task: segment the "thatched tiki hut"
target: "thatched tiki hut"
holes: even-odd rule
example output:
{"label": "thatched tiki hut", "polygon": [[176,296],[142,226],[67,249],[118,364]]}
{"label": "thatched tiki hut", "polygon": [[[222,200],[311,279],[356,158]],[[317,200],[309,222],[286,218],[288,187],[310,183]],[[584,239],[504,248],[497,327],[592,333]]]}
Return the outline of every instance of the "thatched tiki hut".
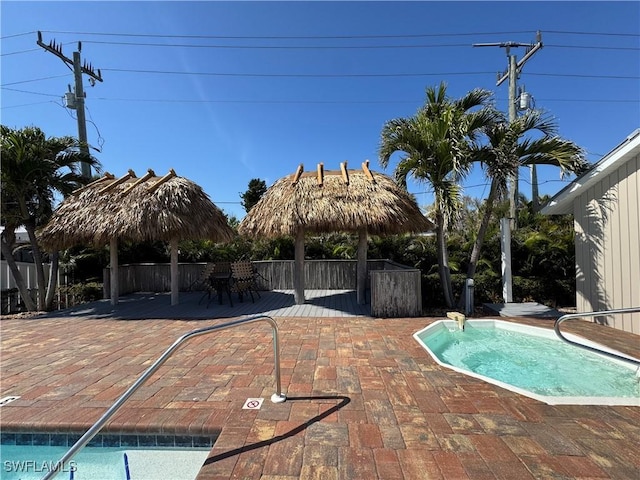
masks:
{"label": "thatched tiki hut", "polygon": [[76,245],[87,244],[97,246],[110,245],[111,304],[115,305],[118,301],[118,268],[117,245],[118,240],[137,242],[152,241],[168,241],[171,248],[171,305],[178,304],[178,241],[183,240],[208,239],[216,241],[230,241],[234,234],[221,210],[213,204],[201,187],[186,178],[180,177],[172,170],[165,176],[158,178],[152,170],[138,179],[133,171],[129,170],[127,174],[118,179],[108,173],[94,182],[76,191],[64,200],[56,210],[51,219],[38,233],[39,239],[47,251],[55,251]]}
{"label": "thatched tiki hut", "polygon": [[382,235],[425,231],[432,228],[432,223],[424,217],[412,196],[386,175],[370,171],[366,160],[360,170],[347,170],[347,162],[341,163],[341,169],[336,171],[324,171],[323,164],[319,164],[316,172],[304,172],[301,164],[295,174],[282,178],[273,184],[261,199],[248,213],[239,226],[240,233],[247,236],[275,237],[285,235],[295,237],[294,291],[296,304],[304,304],[304,237],[306,232],[317,233],[338,231],[355,232],[359,233],[357,279],[357,302],[364,305],[367,273],[367,234]]}

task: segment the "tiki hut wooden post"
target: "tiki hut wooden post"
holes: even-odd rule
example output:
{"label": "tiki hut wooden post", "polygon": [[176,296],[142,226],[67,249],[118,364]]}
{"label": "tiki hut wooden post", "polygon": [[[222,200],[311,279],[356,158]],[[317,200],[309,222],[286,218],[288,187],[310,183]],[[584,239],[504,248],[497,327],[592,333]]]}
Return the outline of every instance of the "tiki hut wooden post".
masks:
{"label": "tiki hut wooden post", "polygon": [[358,230],[357,265],[357,281],[356,285],[357,291],[356,297],[357,299],[357,303],[362,305],[366,303],[367,263],[367,254],[368,244],[367,246],[368,237],[366,228],[363,227]]}
{"label": "tiki hut wooden post", "polygon": [[367,239],[369,234],[379,235],[412,232],[423,232],[433,228],[433,224],[423,216],[413,197],[386,175],[370,172],[367,161],[362,164],[362,170],[348,170],[346,162],[341,163],[339,171],[325,171],[323,165],[319,164],[316,172],[305,173],[301,164],[295,174],[282,178],[274,183],[240,223],[239,232],[252,238],[261,237],[295,236],[294,296],[297,304],[304,303],[304,234],[340,231],[358,233],[357,297],[359,303],[365,303],[367,272]]}
{"label": "tiki hut wooden post", "polygon": [[46,249],[54,251],[76,245],[89,244],[99,246],[110,245],[111,304],[117,304],[119,293],[117,247],[119,240],[136,242],[153,241],[169,241],[171,248],[171,305],[177,304],[179,299],[178,244],[180,240],[208,239],[220,242],[230,241],[234,235],[223,212],[215,206],[201,188],[189,180],[179,176],[171,169],[168,174],[159,179],[152,170],[138,179],[132,170],[118,180],[110,174],[78,190],[64,200],[56,210],[51,219],[38,233],[39,239]]}
{"label": "tiki hut wooden post", "polygon": [[110,238],[110,297],[111,305],[117,305],[119,298],[119,282],[118,259],[118,242],[116,237]]}
{"label": "tiki hut wooden post", "polygon": [[171,306],[179,304],[179,276],[178,253],[178,241],[177,237],[173,237],[170,241],[170,256],[171,254],[170,263],[171,287]]}
{"label": "tiki hut wooden post", "polygon": [[296,232],[295,243],[295,254],[294,277],[294,298],[297,305],[305,304],[305,272],[304,261],[305,257],[304,248],[304,239],[305,235],[304,228],[300,227]]}

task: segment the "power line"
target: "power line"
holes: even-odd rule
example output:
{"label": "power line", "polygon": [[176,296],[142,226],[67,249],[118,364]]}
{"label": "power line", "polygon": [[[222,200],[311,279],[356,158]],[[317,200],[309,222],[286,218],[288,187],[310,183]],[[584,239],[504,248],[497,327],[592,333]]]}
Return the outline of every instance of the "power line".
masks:
{"label": "power line", "polygon": [[218,99],[210,100],[191,100],[185,99],[181,100],[163,99],[148,99],[126,98],[118,98],[96,97],[97,100],[110,101],[142,102],[145,103],[184,103],[199,104],[218,103],[222,104],[226,103],[233,104],[324,104],[328,105],[337,104],[397,104],[401,103],[412,104],[419,103],[421,100],[328,100],[260,100],[226,99],[222,100]]}
{"label": "power line", "polygon": [[[441,72],[402,73],[352,74],[304,74],[282,73],[248,73],[226,72],[196,72],[161,70],[125,69],[113,68],[104,68],[101,70],[114,72],[125,73],[160,74],[183,75],[206,76],[237,77],[265,77],[276,78],[280,77],[295,78],[373,78],[396,77],[450,76],[471,75],[484,75],[493,74],[496,72]],[[565,77],[578,78],[591,78],[612,79],[635,80],[640,79],[640,76],[602,75],[570,74],[540,73],[528,72],[528,75],[539,76]]]}
{"label": "power line", "polygon": [[38,48],[34,49],[29,49],[20,51],[5,53],[0,54],[0,57],[15,55],[32,52],[38,51],[41,49],[36,49]]}
{"label": "power line", "polygon": [[191,48],[237,49],[288,49],[292,50],[335,49],[401,49],[424,48],[438,48],[469,47],[467,43],[448,44],[410,45],[334,45],[330,46],[322,45],[309,45],[305,46],[301,45],[209,45],[187,44],[146,43],[134,42],[120,42],[90,41],[90,40],[83,43],[90,44],[122,45],[131,46],[170,47]]}
{"label": "power line", "polygon": [[577,99],[555,98],[539,98],[538,100],[542,102],[580,102],[603,103],[640,103],[640,99],[605,99]]}
{"label": "power line", "polygon": [[[271,39],[278,40],[327,39],[379,39],[402,38],[431,38],[497,35],[533,34],[536,30],[530,30],[495,32],[466,32],[450,33],[404,34],[332,35],[300,36],[237,35],[233,36],[227,35],[180,35],[158,34],[121,33],[109,32],[92,32],[49,30],[40,30],[49,33],[83,35],[148,38],[219,39]],[[603,32],[565,31],[555,30],[544,30],[545,33],[568,35],[603,36],[622,37],[640,37],[639,33]],[[1,36],[0,40],[13,38],[35,34],[37,31],[29,31],[9,35]]]}
{"label": "power line", "polygon": [[104,145],[105,141],[104,137],[102,137],[101,133],[97,125],[93,120],[92,115],[88,107],[86,107],[87,112],[89,116],[88,122],[92,124],[95,129],[98,136],[97,143],[98,141],[98,148],[94,147],[97,151],[101,151]]}
{"label": "power line", "polygon": [[[48,30],[40,30],[44,32],[62,34],[132,37],[149,38],[182,38],[205,39],[269,39],[284,40],[289,39],[293,40],[308,39],[370,39],[393,38],[421,38],[492,35],[536,34],[536,30],[530,30],[495,32],[474,32],[440,33],[398,34],[376,34],[354,35],[323,35],[308,36],[259,35],[182,35],[160,34],[123,33],[109,32],[91,32]],[[640,37],[639,33],[565,31],[553,30],[543,30],[544,33],[550,33],[568,35],[612,36],[623,37]],[[32,31],[0,38],[1,39],[36,33]]]}
{"label": "power line", "polygon": [[[208,100],[153,98],[129,98],[107,97],[95,97],[96,100],[105,101],[137,102],[141,103],[198,104],[218,103],[237,104],[337,104],[414,104],[422,102],[421,98],[411,99],[367,100],[283,100],[279,99],[271,100],[247,99],[214,99]],[[539,98],[539,102],[569,102],[592,103],[640,103],[640,99],[635,100],[631,99],[591,99],[543,98]],[[52,94],[5,87],[3,85],[2,89],[22,93],[60,98],[61,95]],[[497,100],[506,100],[503,98],[497,98]]]}
{"label": "power line", "polygon": [[2,86],[1,88],[4,90],[14,91],[17,92],[31,94],[37,95],[54,97],[59,98],[62,96],[60,95],[49,94],[38,92],[36,92],[18,89],[10,88]]}
{"label": "power line", "polygon": [[9,35],[3,36],[0,37],[0,40],[2,40],[10,38],[14,38],[16,37],[30,35],[36,33],[35,31],[31,31],[27,32],[24,32],[16,34]]}
{"label": "power line", "polygon": [[[290,50],[328,50],[369,49],[373,50],[378,49],[418,49],[441,48],[452,48],[469,47],[469,43],[439,44],[390,45],[215,45],[181,44],[155,43],[100,41],[92,41],[90,40],[83,43],[90,44],[119,45],[126,46],[165,47],[191,48],[232,49],[244,49],[267,50],[271,49]],[[640,50],[638,47],[622,47],[600,46],[584,45],[586,46],[550,44],[545,44],[546,47],[563,48],[611,50],[634,51]]]}
{"label": "power line", "polygon": [[[155,99],[123,98],[96,97],[97,100],[108,101],[142,102],[157,103],[233,103],[256,104],[401,104],[413,104],[422,102],[424,99],[406,100],[302,100],[283,100],[227,99],[200,100],[178,99]],[[640,99],[635,100],[580,99],[550,99],[540,98],[539,101],[544,102],[558,101],[567,102],[594,103],[640,103]]]}
{"label": "power line", "polygon": [[1,106],[0,109],[6,109],[24,107],[42,104],[49,103],[54,103],[56,102],[52,100],[48,100],[48,101],[35,102],[26,104],[15,105],[7,106]]}
{"label": "power line", "polygon": [[[186,44],[149,43],[131,42],[86,41],[84,41],[85,44],[155,47],[212,49],[275,50],[367,50],[400,49],[456,48],[469,47],[468,43],[442,44],[389,45],[299,45],[208,45]],[[640,51],[640,47],[607,46],[577,45],[545,44],[545,47],[561,48],[566,49],[581,49],[615,51]],[[0,57],[3,57],[40,51],[38,49],[29,49],[19,51],[0,54]]]}
{"label": "power line", "polygon": [[371,39],[394,38],[417,38],[440,37],[473,36],[502,34],[506,35],[511,34],[528,34],[535,33],[535,31],[488,32],[437,33],[423,34],[390,34],[342,35],[318,35],[312,36],[308,35],[304,36],[264,35],[182,35],[160,34],[117,33],[111,32],[81,32],[71,31],[41,30],[42,32],[64,34],[103,36],[137,37],[146,38],[181,38],[204,39],[262,39],[285,40],[320,39]]}
{"label": "power line", "polygon": [[58,75],[39,78],[14,82],[2,84],[1,86],[3,87],[20,84],[35,82],[45,80],[58,78],[65,77],[66,77],[70,74],[65,74],[61,75]]}
{"label": "power line", "polygon": [[103,68],[104,71],[131,73],[158,74],[188,75],[211,76],[242,77],[281,77],[304,78],[348,78],[371,77],[410,77],[433,76],[439,76],[480,75],[492,74],[495,72],[451,72],[429,73],[400,73],[358,74],[299,74],[277,73],[243,73],[221,72],[195,72],[159,70],[123,69],[113,68]]}
{"label": "power line", "polygon": [[609,75],[597,75],[575,74],[563,74],[545,73],[541,73],[527,72],[527,75],[538,76],[566,77],[583,78],[593,78],[612,79],[616,79],[635,80],[640,79],[640,76],[631,76]]}
{"label": "power line", "polygon": [[600,46],[594,46],[586,45],[582,46],[574,45],[565,45],[549,44],[545,43],[545,47],[563,48],[572,49],[587,49],[608,50],[612,50],[635,51],[639,51],[640,47],[622,47]]}
{"label": "power line", "polygon": [[635,37],[640,37],[640,34],[636,33],[604,32],[590,32],[568,31],[544,30],[545,33],[563,34],[578,35],[586,35],[609,36],[614,36]]}
{"label": "power line", "polygon": [[[567,180],[559,179],[549,179],[538,183],[542,185],[550,183],[565,183],[567,184],[572,182],[574,180],[566,179]],[[470,189],[490,186],[491,182],[490,181],[471,185],[461,185],[463,189]],[[432,194],[432,191],[422,191],[418,192],[408,192],[414,195],[427,194]],[[532,184],[527,178],[522,178],[519,180],[525,183]]]}

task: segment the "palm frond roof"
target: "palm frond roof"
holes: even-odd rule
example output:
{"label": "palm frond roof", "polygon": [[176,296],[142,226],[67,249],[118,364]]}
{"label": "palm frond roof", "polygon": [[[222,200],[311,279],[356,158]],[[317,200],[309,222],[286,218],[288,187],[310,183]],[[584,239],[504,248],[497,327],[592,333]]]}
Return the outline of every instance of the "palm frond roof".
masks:
{"label": "palm frond roof", "polygon": [[231,240],[234,234],[224,214],[209,198],[199,185],[185,178],[177,176],[174,170],[159,178],[151,169],[144,176],[137,178],[134,171],[130,170],[127,174],[117,179],[111,174],[107,173],[99,179],[77,190],[60,204],[49,221],[38,233],[38,238],[45,248],[53,251],[81,244],[102,245],[108,244],[112,238],[137,242],[156,241],[208,239],[222,242]]}
{"label": "palm frond roof", "polygon": [[348,170],[346,162],[341,163],[341,170],[325,171],[323,164],[319,164],[316,171],[304,172],[303,164],[299,166],[297,172],[282,178],[274,183],[240,223],[239,232],[245,236],[274,237],[282,235],[295,235],[300,228],[315,233],[338,231],[354,232],[364,229],[370,234],[392,234],[427,231],[433,228],[433,224],[422,214],[413,196],[386,175],[369,170],[367,160],[360,170]]}

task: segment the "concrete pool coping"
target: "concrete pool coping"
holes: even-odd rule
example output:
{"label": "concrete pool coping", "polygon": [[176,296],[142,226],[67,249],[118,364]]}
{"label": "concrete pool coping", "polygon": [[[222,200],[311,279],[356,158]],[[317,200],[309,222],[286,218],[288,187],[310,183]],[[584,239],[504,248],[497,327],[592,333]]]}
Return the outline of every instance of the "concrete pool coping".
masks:
{"label": "concrete pool coping", "polygon": [[[470,370],[441,360],[431,349],[423,339],[425,334],[435,334],[443,329],[451,330],[460,328],[457,321],[443,318],[412,334],[414,338],[440,366],[468,375],[551,405],[615,405],[640,407],[640,397],[618,397],[600,396],[596,397],[580,396],[559,396],[543,395],[527,389]],[[528,335],[538,336],[562,343],[553,330],[530,325],[524,325],[506,321],[488,318],[484,319],[468,319],[466,323],[479,328],[497,328],[516,332]],[[566,337],[572,341],[635,360],[631,357],[578,335],[567,333]],[[633,371],[638,371],[638,368],[617,359],[604,357],[611,362]]]}
{"label": "concrete pool coping", "polygon": [[[198,476],[198,480],[290,478],[354,479],[425,478],[517,479],[597,477],[615,479],[635,479],[640,465],[640,408],[617,406],[548,405],[437,365],[411,335],[437,318],[405,319],[286,317],[276,319],[280,329],[283,387],[290,400],[277,406],[268,400],[273,391],[273,360],[270,328],[263,326],[225,331],[214,338],[193,340],[126,404],[107,427],[109,433],[217,434],[218,438]],[[164,349],[182,333],[222,320],[209,318],[201,320],[77,318],[2,319],[0,326],[2,396],[15,395],[22,397],[0,409],[1,431],[84,432]],[[640,354],[639,337],[585,322],[573,322],[567,329],[634,356]],[[241,409],[248,397],[266,398],[260,410]],[[518,318],[517,322],[550,328],[550,321]]]}

